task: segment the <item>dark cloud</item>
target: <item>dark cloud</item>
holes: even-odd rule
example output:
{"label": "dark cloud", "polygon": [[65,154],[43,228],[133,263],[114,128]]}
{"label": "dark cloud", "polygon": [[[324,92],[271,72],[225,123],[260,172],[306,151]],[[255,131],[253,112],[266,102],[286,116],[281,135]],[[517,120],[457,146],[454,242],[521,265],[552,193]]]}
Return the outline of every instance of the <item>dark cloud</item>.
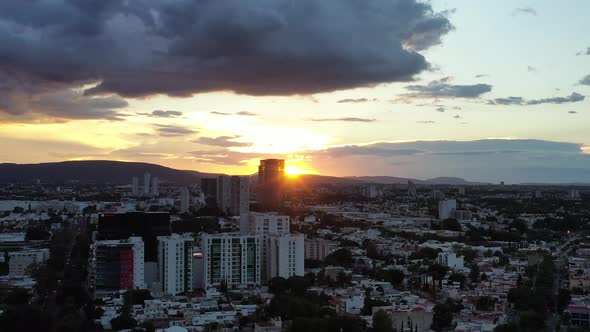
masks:
{"label": "dark cloud", "polygon": [[339,121],[346,122],[374,122],[377,120],[375,119],[362,118],[352,117],[344,117],[342,118],[325,118],[311,119],[311,121],[320,122],[335,122]]}
{"label": "dark cloud", "polygon": [[170,137],[185,136],[198,133],[198,131],[190,129],[185,127],[173,125],[161,125],[157,124],[155,126],[159,136],[166,137]]}
{"label": "dark cloud", "polygon": [[140,115],[149,116],[147,117],[166,118],[175,118],[179,117],[183,115],[183,113],[178,111],[164,110],[155,110],[150,113],[137,113]]}
{"label": "dark cloud", "polygon": [[575,92],[574,91],[571,95],[563,97],[552,97],[548,98],[536,99],[527,100],[521,97],[517,97],[497,98],[488,102],[489,104],[496,105],[528,105],[551,104],[559,104],[579,102],[583,101],[585,98],[585,96]]}
{"label": "dark cloud", "polygon": [[7,121],[20,121],[24,122],[35,121],[58,121],[95,119],[113,121],[122,121],[127,114],[120,112],[119,110],[128,106],[127,102],[118,96],[90,97],[83,96],[79,90],[68,89],[52,92],[45,92],[32,95],[20,94],[11,94],[2,99],[2,92],[0,87],[0,120]]}
{"label": "dark cloud", "polygon": [[463,118],[459,115],[456,115],[452,117],[455,119],[459,119]]}
{"label": "dark cloud", "polygon": [[365,155],[386,157],[391,156],[405,156],[423,153],[423,151],[419,149],[408,148],[390,149],[390,147],[373,144],[371,145],[349,145],[337,147],[333,147],[323,151],[309,152],[312,155],[327,155],[331,157],[342,157],[354,155]]}
{"label": "dark cloud", "polygon": [[453,29],[446,12],[435,12],[429,3],[416,0],[334,1],[300,0],[277,0],[157,1],[153,0],[69,1],[38,1],[2,0],[0,8],[0,100],[34,96],[42,92],[51,92],[94,83],[98,85],[84,91],[87,96],[113,93],[123,97],[139,97],[158,94],[181,96],[213,91],[233,91],[240,94],[261,95],[284,95],[307,94],[411,80],[415,75],[429,68],[429,63],[419,52],[441,43],[441,38]]}
{"label": "dark cloud", "polygon": [[370,100],[366,98],[360,98],[354,99],[348,98],[346,99],[342,99],[337,101],[337,103],[362,103],[367,102]]}
{"label": "dark cloud", "polygon": [[215,115],[229,116],[234,115],[233,113],[223,112],[216,111],[213,111],[209,113]]}
{"label": "dark cloud", "polygon": [[579,84],[586,85],[590,85],[590,74],[588,75],[587,75],[578,82]]}
{"label": "dark cloud", "polygon": [[537,13],[536,9],[535,9],[531,7],[521,7],[516,9],[515,9],[513,14],[526,14],[530,15],[537,16],[538,13]]}
{"label": "dark cloud", "polygon": [[478,74],[473,77],[478,78],[482,78],[489,77],[489,75],[487,74]]}
{"label": "dark cloud", "polygon": [[422,121],[416,121],[416,123],[425,124],[433,124],[437,122],[430,120],[424,120]]}
{"label": "dark cloud", "polygon": [[537,68],[536,68],[532,66],[528,65],[527,67],[527,71],[530,72],[535,73],[537,72]]}
{"label": "dark cloud", "polygon": [[447,109],[443,106],[438,106],[436,109],[437,112],[445,112],[446,110]]}
{"label": "dark cloud", "polygon": [[223,147],[244,147],[251,146],[253,143],[241,142],[236,142],[235,140],[240,138],[240,136],[221,136],[217,137],[201,137],[193,141],[195,143],[212,146]]}
{"label": "dark cloud", "polygon": [[579,112],[575,111],[568,111],[569,114],[576,114]]}
{"label": "dark cloud", "polygon": [[425,85],[410,85],[405,88],[411,92],[402,96],[404,97],[417,98],[478,98],[483,94],[492,91],[492,86],[488,84],[460,85],[449,84],[451,78],[447,77],[442,79],[433,81]]}
{"label": "dark cloud", "polygon": [[244,116],[257,116],[257,114],[252,112],[244,111],[240,111],[236,113],[237,115]]}

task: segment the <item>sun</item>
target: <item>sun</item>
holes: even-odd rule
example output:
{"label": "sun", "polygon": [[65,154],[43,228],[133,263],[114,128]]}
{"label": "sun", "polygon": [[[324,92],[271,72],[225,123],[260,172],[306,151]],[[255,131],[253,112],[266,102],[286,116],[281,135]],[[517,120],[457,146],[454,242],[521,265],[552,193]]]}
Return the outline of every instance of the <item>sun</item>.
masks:
{"label": "sun", "polygon": [[285,167],[285,172],[288,177],[295,177],[304,174],[310,174],[311,172],[307,170],[297,167],[299,166],[291,165],[290,165]]}

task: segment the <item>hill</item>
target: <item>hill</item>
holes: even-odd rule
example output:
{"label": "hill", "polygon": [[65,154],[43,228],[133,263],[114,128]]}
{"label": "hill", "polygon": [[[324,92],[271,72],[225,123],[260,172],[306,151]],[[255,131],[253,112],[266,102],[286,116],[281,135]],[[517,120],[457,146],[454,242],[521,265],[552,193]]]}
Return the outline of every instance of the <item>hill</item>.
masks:
{"label": "hill", "polygon": [[156,176],[162,181],[177,183],[195,183],[199,182],[201,177],[210,177],[215,175],[211,174],[189,171],[178,170],[154,164],[134,162],[124,162],[100,160],[92,161],[70,161],[51,163],[27,164],[16,164],[8,163],[0,164],[0,183],[21,182],[25,183],[39,180],[44,183],[62,183],[74,181],[82,183],[99,183],[128,184],[133,176],[138,177],[141,184],[145,172],[149,172],[152,177]]}

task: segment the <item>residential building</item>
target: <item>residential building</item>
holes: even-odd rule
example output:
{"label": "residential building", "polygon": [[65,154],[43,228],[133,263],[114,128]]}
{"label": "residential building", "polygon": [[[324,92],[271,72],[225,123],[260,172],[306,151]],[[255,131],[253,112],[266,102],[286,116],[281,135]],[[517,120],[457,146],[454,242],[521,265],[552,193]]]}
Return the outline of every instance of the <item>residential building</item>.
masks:
{"label": "residential building", "polygon": [[91,280],[94,280],[95,290],[98,292],[114,292],[122,289],[145,288],[144,275],[144,243],[141,237],[131,237],[124,240],[109,240],[95,241],[91,248],[92,252],[91,263]]}
{"label": "residential building", "polygon": [[305,259],[319,260],[322,261],[336,248],[336,244],[331,241],[319,238],[315,239],[305,239]]}
{"label": "residential building", "polygon": [[158,242],[158,261],[159,281],[162,286],[162,292],[165,294],[175,295],[181,293],[188,292],[193,289],[193,284],[192,280],[193,274],[193,261],[194,239],[192,234],[173,234],[169,236],[162,236],[157,238]]}
{"label": "residential building", "polygon": [[29,269],[32,265],[41,263],[45,261],[49,258],[49,249],[39,249],[37,250],[32,249],[28,250],[18,251],[8,253],[9,261],[9,276],[23,276],[29,274]]}
{"label": "residential building", "polygon": [[438,263],[443,266],[447,267],[454,270],[463,270],[464,268],[464,257],[462,256],[457,256],[457,254],[453,253],[446,252],[442,252],[438,254]]}
{"label": "residential building", "polygon": [[180,191],[181,196],[180,199],[180,212],[182,213],[186,213],[189,211],[190,203],[190,193],[187,187],[183,187]]}
{"label": "residential building", "polygon": [[270,236],[268,239],[268,267],[269,279],[276,277],[288,278],[292,276],[304,276],[304,234],[298,234],[296,235],[280,235]]}
{"label": "residential building", "polygon": [[204,234],[202,238],[204,274],[203,279],[205,288],[218,287],[223,283],[232,288],[241,287],[255,287],[261,285],[261,276],[262,260],[261,262],[262,241],[261,237],[257,235],[246,235],[235,233],[223,233],[219,234]]}
{"label": "residential building", "polygon": [[150,180],[151,176],[149,172],[145,172],[144,175],[144,183],[143,192],[143,196],[149,196],[150,192]]}

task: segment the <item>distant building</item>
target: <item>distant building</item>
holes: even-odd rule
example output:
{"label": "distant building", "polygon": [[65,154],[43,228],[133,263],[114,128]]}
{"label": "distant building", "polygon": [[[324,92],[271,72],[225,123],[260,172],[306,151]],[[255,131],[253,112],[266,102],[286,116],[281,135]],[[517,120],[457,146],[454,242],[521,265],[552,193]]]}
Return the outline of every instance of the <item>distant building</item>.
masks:
{"label": "distant building", "polygon": [[262,211],[277,211],[282,205],[285,174],[284,170],[285,168],[285,162],[281,159],[268,159],[260,161],[258,175],[259,195],[258,195]]}
{"label": "distant building", "polygon": [[132,187],[131,192],[132,196],[138,196],[139,194],[139,181],[138,177],[132,177]]}
{"label": "distant building", "polygon": [[543,192],[541,190],[537,189],[534,194],[535,198],[542,198],[543,196]]}
{"label": "distant building", "polygon": [[430,193],[430,197],[432,200],[439,201],[445,199],[445,193],[439,190],[434,190]]}
{"label": "distant building", "polygon": [[414,182],[410,180],[408,180],[408,196],[413,197],[415,197],[417,193],[416,187]]}
{"label": "distant building", "polygon": [[451,218],[453,218],[460,221],[465,220],[472,220],[473,216],[473,214],[471,211],[465,210],[455,210],[451,212]]}
{"label": "distant building", "polygon": [[190,203],[190,193],[187,187],[182,187],[180,191],[180,196],[181,194],[180,201],[180,212],[182,213],[186,213],[189,211]]}
{"label": "distant building", "polygon": [[458,193],[460,196],[464,196],[466,193],[466,188],[464,187],[459,187],[458,189]]}
{"label": "distant building", "polygon": [[153,177],[152,181],[151,190],[151,196],[155,197],[159,196],[159,178],[157,177]]}
{"label": "distant building", "polygon": [[96,241],[91,247],[92,252],[91,263],[91,279],[94,279],[95,290],[99,292],[103,291],[110,292],[127,289],[140,288],[145,288],[144,275],[144,243],[140,237],[131,237],[124,240],[110,240]]}
{"label": "distant building", "polygon": [[439,201],[439,205],[438,209],[439,213],[439,219],[443,220],[451,218],[453,213],[456,209],[456,200],[452,199],[447,199],[449,200],[445,200]]}
{"label": "distant building", "polygon": [[230,214],[238,216],[249,211],[250,193],[249,178],[244,176],[243,177],[237,176],[232,176],[231,181],[231,195]]}
{"label": "distant building", "polygon": [[458,256],[454,253],[444,252],[442,252],[438,254],[438,263],[443,266],[447,267],[454,270],[463,270],[464,268],[464,257],[462,256]]}
{"label": "distant building", "polygon": [[145,172],[144,175],[144,183],[143,192],[143,196],[149,196],[150,192],[150,180],[151,176],[149,172]]}
{"label": "distant building", "polygon": [[245,235],[234,233],[224,233],[220,234],[204,234],[202,238],[204,274],[203,277],[205,288],[218,287],[224,282],[229,288],[240,287],[253,287],[260,286],[261,282],[262,254],[261,256],[262,242],[262,237],[255,235]]}
{"label": "distant building", "polygon": [[37,250],[32,249],[28,250],[18,251],[8,253],[9,263],[9,276],[23,276],[29,274],[29,269],[32,265],[41,263],[49,259],[49,249],[39,249]]}
{"label": "distant building", "polygon": [[193,288],[193,262],[194,240],[191,234],[173,234],[169,236],[158,237],[158,265],[159,281],[162,286],[162,291],[164,294],[175,295],[182,293],[191,291]]}
{"label": "distant building", "polygon": [[227,214],[229,214],[231,203],[231,177],[223,175],[217,178],[217,188],[216,193],[217,193],[216,197],[217,207],[222,211]]}
{"label": "distant building", "polygon": [[336,248],[336,244],[331,241],[319,238],[317,239],[305,239],[305,259],[319,260],[322,261]]}
{"label": "distant building", "polygon": [[574,189],[570,189],[567,194],[567,197],[571,199],[575,199],[580,198],[580,196],[579,191]]}
{"label": "distant building", "polygon": [[201,181],[201,190],[205,197],[206,198],[217,198],[217,178],[202,178]]}

